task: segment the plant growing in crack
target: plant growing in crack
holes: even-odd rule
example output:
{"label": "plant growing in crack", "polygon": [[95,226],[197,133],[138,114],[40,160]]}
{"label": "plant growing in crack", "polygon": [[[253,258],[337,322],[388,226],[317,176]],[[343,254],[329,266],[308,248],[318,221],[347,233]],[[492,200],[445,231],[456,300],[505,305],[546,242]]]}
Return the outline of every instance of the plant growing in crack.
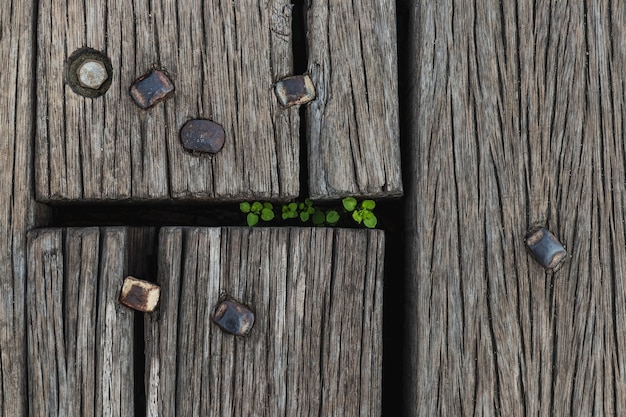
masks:
{"label": "plant growing in crack", "polygon": [[347,197],[342,200],[342,205],[338,207],[323,207],[315,205],[311,199],[307,198],[302,201],[295,201],[282,205],[280,215],[280,219],[276,217],[272,204],[268,202],[244,202],[240,203],[240,209],[242,213],[246,214],[246,221],[249,226],[259,225],[260,221],[268,222],[277,219],[287,222],[299,221],[305,224],[310,222],[315,226],[334,226],[339,224],[342,219],[342,215],[350,214],[350,218],[359,225],[362,225],[368,228],[375,228],[378,222],[376,217],[373,211],[377,204],[372,200],[364,200],[359,203],[354,197]]}

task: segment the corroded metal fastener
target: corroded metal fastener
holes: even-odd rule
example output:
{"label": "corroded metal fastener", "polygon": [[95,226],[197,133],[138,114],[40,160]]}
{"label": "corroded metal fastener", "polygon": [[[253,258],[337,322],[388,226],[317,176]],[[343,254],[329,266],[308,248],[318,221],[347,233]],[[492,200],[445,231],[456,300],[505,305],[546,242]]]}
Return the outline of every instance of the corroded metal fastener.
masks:
{"label": "corroded metal fastener", "polygon": [[141,77],[134,82],[130,89],[130,95],[138,106],[143,109],[148,109],[164,100],[174,93],[174,87],[173,83],[165,72],[160,70],[154,70],[149,73]]}
{"label": "corroded metal fastener", "polygon": [[304,75],[290,76],[279,81],[274,85],[275,93],[278,99],[283,106],[288,107],[296,105],[303,105],[315,99],[316,95],[315,88],[309,74]]}
{"label": "corroded metal fastener", "polygon": [[255,317],[254,313],[242,304],[231,300],[222,300],[216,307],[212,319],[221,329],[228,333],[239,336],[247,336],[254,325]]}
{"label": "corroded metal fastener", "polygon": [[160,296],[160,287],[156,284],[130,276],[125,278],[119,299],[120,302],[125,305],[136,310],[149,313],[153,312],[158,304]]}
{"label": "corroded metal fastener", "polygon": [[565,258],[567,253],[563,246],[554,235],[543,227],[539,227],[539,228],[532,230],[526,237],[525,241],[533,257],[546,269],[553,269],[559,265]]}
{"label": "corroded metal fastener", "polygon": [[195,119],[187,122],[182,128],[180,132],[180,139],[183,146],[187,151],[193,152],[210,153],[214,154],[218,152],[223,148],[225,140],[225,133],[222,126],[209,120]]}

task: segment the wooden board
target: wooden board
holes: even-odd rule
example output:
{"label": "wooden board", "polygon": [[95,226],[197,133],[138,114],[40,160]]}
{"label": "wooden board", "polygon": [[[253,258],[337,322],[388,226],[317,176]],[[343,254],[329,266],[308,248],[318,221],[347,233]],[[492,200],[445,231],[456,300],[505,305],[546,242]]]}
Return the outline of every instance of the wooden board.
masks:
{"label": "wooden board", "polygon": [[[287,200],[299,194],[299,122],[296,108],[284,109],[279,105],[272,89],[273,83],[292,72],[290,0],[252,1],[190,1],[54,0],[39,3],[37,74],[36,192],[39,200],[84,200],[243,199],[258,198]],[[85,47],[101,50],[110,58],[113,69],[112,87],[101,98],[92,99],[76,95],[65,82],[63,74],[66,60],[74,51]],[[201,157],[184,152],[179,140],[179,131],[187,120],[204,117],[223,125],[226,135],[225,147],[215,156]],[[146,112],[135,105],[129,94],[131,84],[154,67],[163,68],[169,73],[175,86],[175,95]]]}
{"label": "wooden board", "polygon": [[[410,47],[407,52],[410,93],[407,130],[411,167],[407,185],[407,335],[405,392],[407,416],[506,416],[623,415],[626,409],[626,292],[625,173],[624,114],[626,93],[623,82],[626,52],[626,13],[622,4],[606,1],[501,2],[493,0],[461,1],[410,1]],[[570,254],[560,271],[547,273],[530,257],[523,244],[526,231],[537,222],[546,225],[565,245]]]}
{"label": "wooden board", "polygon": [[308,1],[306,6],[308,67],[317,91],[317,99],[308,105],[306,118],[308,139],[309,194],[316,199],[333,199],[350,195],[366,197],[398,197],[403,193],[400,164],[395,1],[368,0],[364,1]]}
{"label": "wooden board", "polygon": [[154,242],[155,233],[153,229],[99,228],[79,229],[39,229],[28,233],[28,335],[30,416],[93,416],[100,415],[123,416],[135,415],[134,386],[134,311],[117,302],[123,279],[129,274],[140,274],[147,271],[146,262],[150,242]]}
{"label": "wooden board", "polygon": [[35,219],[35,207],[33,195],[32,159],[33,115],[32,100],[33,92],[33,56],[34,24],[31,1],[5,1],[0,9],[0,87],[0,179],[0,276],[0,416],[25,416],[28,410],[27,403],[26,341],[24,304],[25,300],[26,248],[25,231],[33,226]]}
{"label": "wooden board", "polygon": [[[162,288],[160,310],[148,317],[146,324],[146,377],[148,416],[220,415],[225,416],[312,416],[340,414],[347,416],[380,416],[382,348],[382,267],[384,236],[382,231],[338,230],[323,228],[174,228],[161,229],[159,259],[159,282]],[[251,307],[256,313],[255,324],[247,338],[239,338],[222,332],[211,320],[214,307],[224,294],[235,298]]]}

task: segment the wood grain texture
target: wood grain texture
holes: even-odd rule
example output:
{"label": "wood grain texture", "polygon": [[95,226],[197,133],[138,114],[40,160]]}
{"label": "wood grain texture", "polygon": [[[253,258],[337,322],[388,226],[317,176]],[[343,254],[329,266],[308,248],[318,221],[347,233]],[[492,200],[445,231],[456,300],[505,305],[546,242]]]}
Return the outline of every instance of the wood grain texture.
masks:
{"label": "wood grain texture", "polygon": [[[408,135],[411,164],[407,187],[408,264],[406,357],[409,361],[405,382],[405,415],[422,416],[617,416],[626,413],[626,328],[626,271],[624,110],[625,8],[617,2],[603,1],[504,2],[488,0],[467,1],[407,2],[411,7],[410,86]],[[524,248],[524,234],[536,223],[545,224],[565,245],[570,255],[558,272],[544,272]]]}
{"label": "wood grain texture", "polygon": [[395,2],[390,0],[344,1],[311,1],[307,1],[306,14],[307,28],[308,68],[317,90],[317,98],[308,105],[306,118],[308,139],[309,191],[312,198],[321,199],[341,198],[347,195],[374,197],[398,197],[403,193],[400,163]]}
{"label": "wood grain texture", "polygon": [[149,242],[154,240],[155,233],[153,229],[99,228],[71,229],[37,229],[28,234],[28,332],[30,416],[134,416],[134,311],[120,304],[118,300],[124,277],[131,273],[141,272],[144,262],[137,254],[142,253]]}
{"label": "wood grain texture", "polygon": [[[234,2],[193,0],[186,1],[55,0],[39,3],[37,80],[36,191],[40,200],[87,200],[244,199],[248,198],[289,199],[299,194],[299,125],[297,109],[281,109],[272,89],[273,83],[292,72],[291,35],[291,6],[288,0]],[[85,98],[74,93],[65,82],[63,74],[66,59],[83,46],[102,51],[112,60],[113,83],[105,95],[96,99]],[[209,157],[187,154],[179,142],[179,130],[189,119],[210,119],[222,125],[226,133],[226,144],[219,154]],[[150,71],[154,67],[163,68],[169,73],[176,89],[174,96],[147,111],[142,110],[130,99],[129,88],[136,79]]]}
{"label": "wood grain texture", "polygon": [[[159,282],[162,288],[160,309],[146,319],[146,377],[148,416],[220,415],[225,416],[317,416],[321,415],[380,416],[382,349],[382,264],[385,236],[381,231],[339,230],[320,228],[173,228],[161,229],[159,260]],[[225,294],[250,306],[256,312],[256,320],[249,336],[243,339],[222,332],[211,320],[213,309]]]}
{"label": "wood grain texture", "polygon": [[33,88],[33,47],[35,22],[32,13],[32,1],[5,1],[0,9],[0,87],[0,196],[0,284],[0,416],[24,417],[27,412],[26,334],[25,329],[25,287],[26,265],[25,259],[26,247],[25,231],[35,223],[35,208],[33,190],[32,162],[33,114],[32,102]]}

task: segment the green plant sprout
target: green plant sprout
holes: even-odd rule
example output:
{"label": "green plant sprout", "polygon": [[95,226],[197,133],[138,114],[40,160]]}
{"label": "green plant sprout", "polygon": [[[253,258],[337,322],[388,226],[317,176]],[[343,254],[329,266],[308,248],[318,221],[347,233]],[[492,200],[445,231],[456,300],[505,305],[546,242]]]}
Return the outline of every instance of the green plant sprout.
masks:
{"label": "green plant sprout", "polygon": [[268,202],[264,202],[262,203],[257,201],[252,203],[246,202],[240,203],[240,209],[242,213],[247,214],[246,218],[247,224],[251,227],[257,225],[261,219],[262,221],[268,222],[274,219],[275,217],[272,204]]}
{"label": "green plant sprout", "polygon": [[[292,202],[282,205],[280,219],[287,221],[296,219],[304,223],[310,222],[316,226],[334,226],[338,224],[342,218],[342,214],[351,213],[351,217],[353,221],[368,228],[375,228],[377,224],[377,219],[373,211],[376,205],[373,200],[364,200],[359,204],[355,198],[351,197],[347,197],[342,200],[342,205],[339,209],[333,208],[327,209],[315,206],[312,200],[307,198],[303,201],[298,201]],[[274,220],[276,218],[272,204],[268,202],[246,202],[240,203],[240,209],[242,213],[246,214],[246,220],[248,225],[252,227],[259,224],[260,220],[267,222]]]}

